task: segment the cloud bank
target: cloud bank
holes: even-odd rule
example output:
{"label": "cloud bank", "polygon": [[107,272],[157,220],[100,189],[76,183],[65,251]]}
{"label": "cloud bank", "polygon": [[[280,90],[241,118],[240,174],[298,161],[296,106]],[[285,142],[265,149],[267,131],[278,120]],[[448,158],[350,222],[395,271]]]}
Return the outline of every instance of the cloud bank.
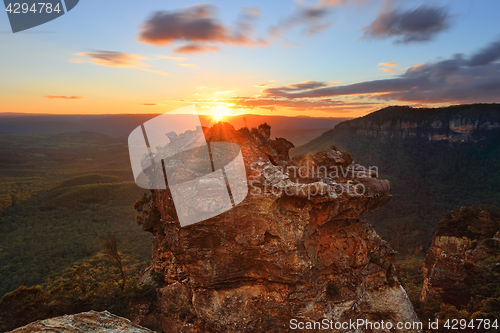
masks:
{"label": "cloud bank", "polygon": [[294,90],[287,86],[263,89],[263,93],[266,98],[294,99],[321,98],[328,98],[353,95],[370,95],[369,99],[384,100],[393,100],[424,103],[441,103],[445,102],[462,103],[487,102],[500,102],[500,39],[468,57],[458,54],[448,59],[422,65],[417,65],[410,68],[403,74],[393,78],[355,83],[350,85],[317,87],[313,89],[303,90]]}

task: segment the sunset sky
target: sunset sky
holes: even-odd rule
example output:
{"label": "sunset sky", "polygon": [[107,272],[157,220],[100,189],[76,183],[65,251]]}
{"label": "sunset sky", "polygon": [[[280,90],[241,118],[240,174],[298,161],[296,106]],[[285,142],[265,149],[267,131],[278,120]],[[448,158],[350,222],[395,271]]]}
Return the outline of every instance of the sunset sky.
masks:
{"label": "sunset sky", "polygon": [[0,14],[0,112],[97,114],[102,113],[162,113],[195,103],[206,112],[217,106],[228,107],[234,115],[244,113],[322,117],[356,117],[392,104],[422,106],[433,106],[477,102],[500,102],[500,0],[439,0],[429,1],[395,0],[235,1],[225,0],[209,2],[177,1],[119,1],[81,0],[72,11],[53,21],[23,32],[12,34],[6,12]]}

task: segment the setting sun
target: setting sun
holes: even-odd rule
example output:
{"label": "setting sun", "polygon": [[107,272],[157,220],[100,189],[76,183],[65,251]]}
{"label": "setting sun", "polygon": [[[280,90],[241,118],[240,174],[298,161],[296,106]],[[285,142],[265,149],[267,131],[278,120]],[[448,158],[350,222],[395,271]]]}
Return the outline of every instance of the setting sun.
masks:
{"label": "setting sun", "polygon": [[227,117],[230,113],[230,109],[228,107],[224,106],[217,106],[212,109],[212,115],[213,119],[217,122],[219,122],[223,120],[226,115]]}

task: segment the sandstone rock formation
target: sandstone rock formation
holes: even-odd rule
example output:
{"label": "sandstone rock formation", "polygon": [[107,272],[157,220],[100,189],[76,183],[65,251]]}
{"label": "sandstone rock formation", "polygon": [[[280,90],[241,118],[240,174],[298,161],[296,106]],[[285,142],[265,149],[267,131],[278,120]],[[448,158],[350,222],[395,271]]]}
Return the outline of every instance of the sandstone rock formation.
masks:
{"label": "sandstone rock formation", "polygon": [[91,333],[115,333],[119,332],[136,333],[148,333],[153,331],[143,327],[133,324],[127,319],[113,315],[107,311],[100,312],[92,311],[72,315],[68,315],[37,321],[11,331],[13,333],[27,333],[50,332],[65,332],[69,333],[73,332],[78,333],[82,332]]}
{"label": "sandstone rock formation", "polygon": [[[169,190],[152,190],[152,201],[144,229],[154,234],[153,266],[142,272],[141,280],[156,284],[158,296],[158,315],[164,332],[290,332],[290,319],[301,321],[319,321],[326,319],[339,322],[366,318],[371,321],[412,322],[418,321],[408,297],[396,278],[392,264],[395,252],[380,238],[372,227],[358,218],[365,211],[377,209],[390,200],[388,180],[379,180],[374,172],[357,165],[348,165],[347,155],[332,149],[319,152],[314,155],[292,161],[288,157],[288,151],[293,145],[284,139],[271,140],[266,126],[251,132],[245,128],[237,131],[228,123],[219,123],[210,128],[204,128],[207,142],[232,142],[239,145],[245,162],[250,193],[244,201],[231,210],[208,220],[181,228]],[[354,332],[353,328],[329,331]],[[362,327],[355,332],[372,332]]]}

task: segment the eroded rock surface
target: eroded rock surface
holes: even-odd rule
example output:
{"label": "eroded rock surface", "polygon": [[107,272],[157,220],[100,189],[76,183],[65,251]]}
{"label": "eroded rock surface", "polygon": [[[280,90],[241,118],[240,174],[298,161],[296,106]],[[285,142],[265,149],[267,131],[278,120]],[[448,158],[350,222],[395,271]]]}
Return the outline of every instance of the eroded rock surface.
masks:
{"label": "eroded rock surface", "polygon": [[50,332],[69,333],[73,332],[100,333],[116,333],[120,332],[135,333],[153,333],[148,329],[131,323],[128,319],[116,316],[106,311],[100,312],[91,311],[72,315],[68,315],[37,321],[11,331],[13,333],[27,333]]}
{"label": "eroded rock surface", "polygon": [[[140,281],[155,280],[159,297],[159,316],[164,332],[290,332],[290,319],[302,321],[318,321],[325,319],[342,322],[360,318],[375,321],[409,322],[418,321],[408,297],[393,274],[394,251],[377,234],[371,226],[358,218],[364,212],[379,208],[390,200],[389,181],[376,179],[377,174],[358,165],[351,165],[347,154],[331,149],[293,161],[288,158],[288,151],[293,145],[284,139],[270,140],[270,129],[264,126],[251,132],[247,128],[237,131],[228,123],[220,123],[204,131],[208,142],[233,142],[240,146],[246,166],[249,193],[244,201],[231,210],[208,220],[181,228],[169,190],[153,190],[151,208],[144,229],[154,233],[153,266],[144,271]],[[370,332],[361,328],[355,332]]]}

